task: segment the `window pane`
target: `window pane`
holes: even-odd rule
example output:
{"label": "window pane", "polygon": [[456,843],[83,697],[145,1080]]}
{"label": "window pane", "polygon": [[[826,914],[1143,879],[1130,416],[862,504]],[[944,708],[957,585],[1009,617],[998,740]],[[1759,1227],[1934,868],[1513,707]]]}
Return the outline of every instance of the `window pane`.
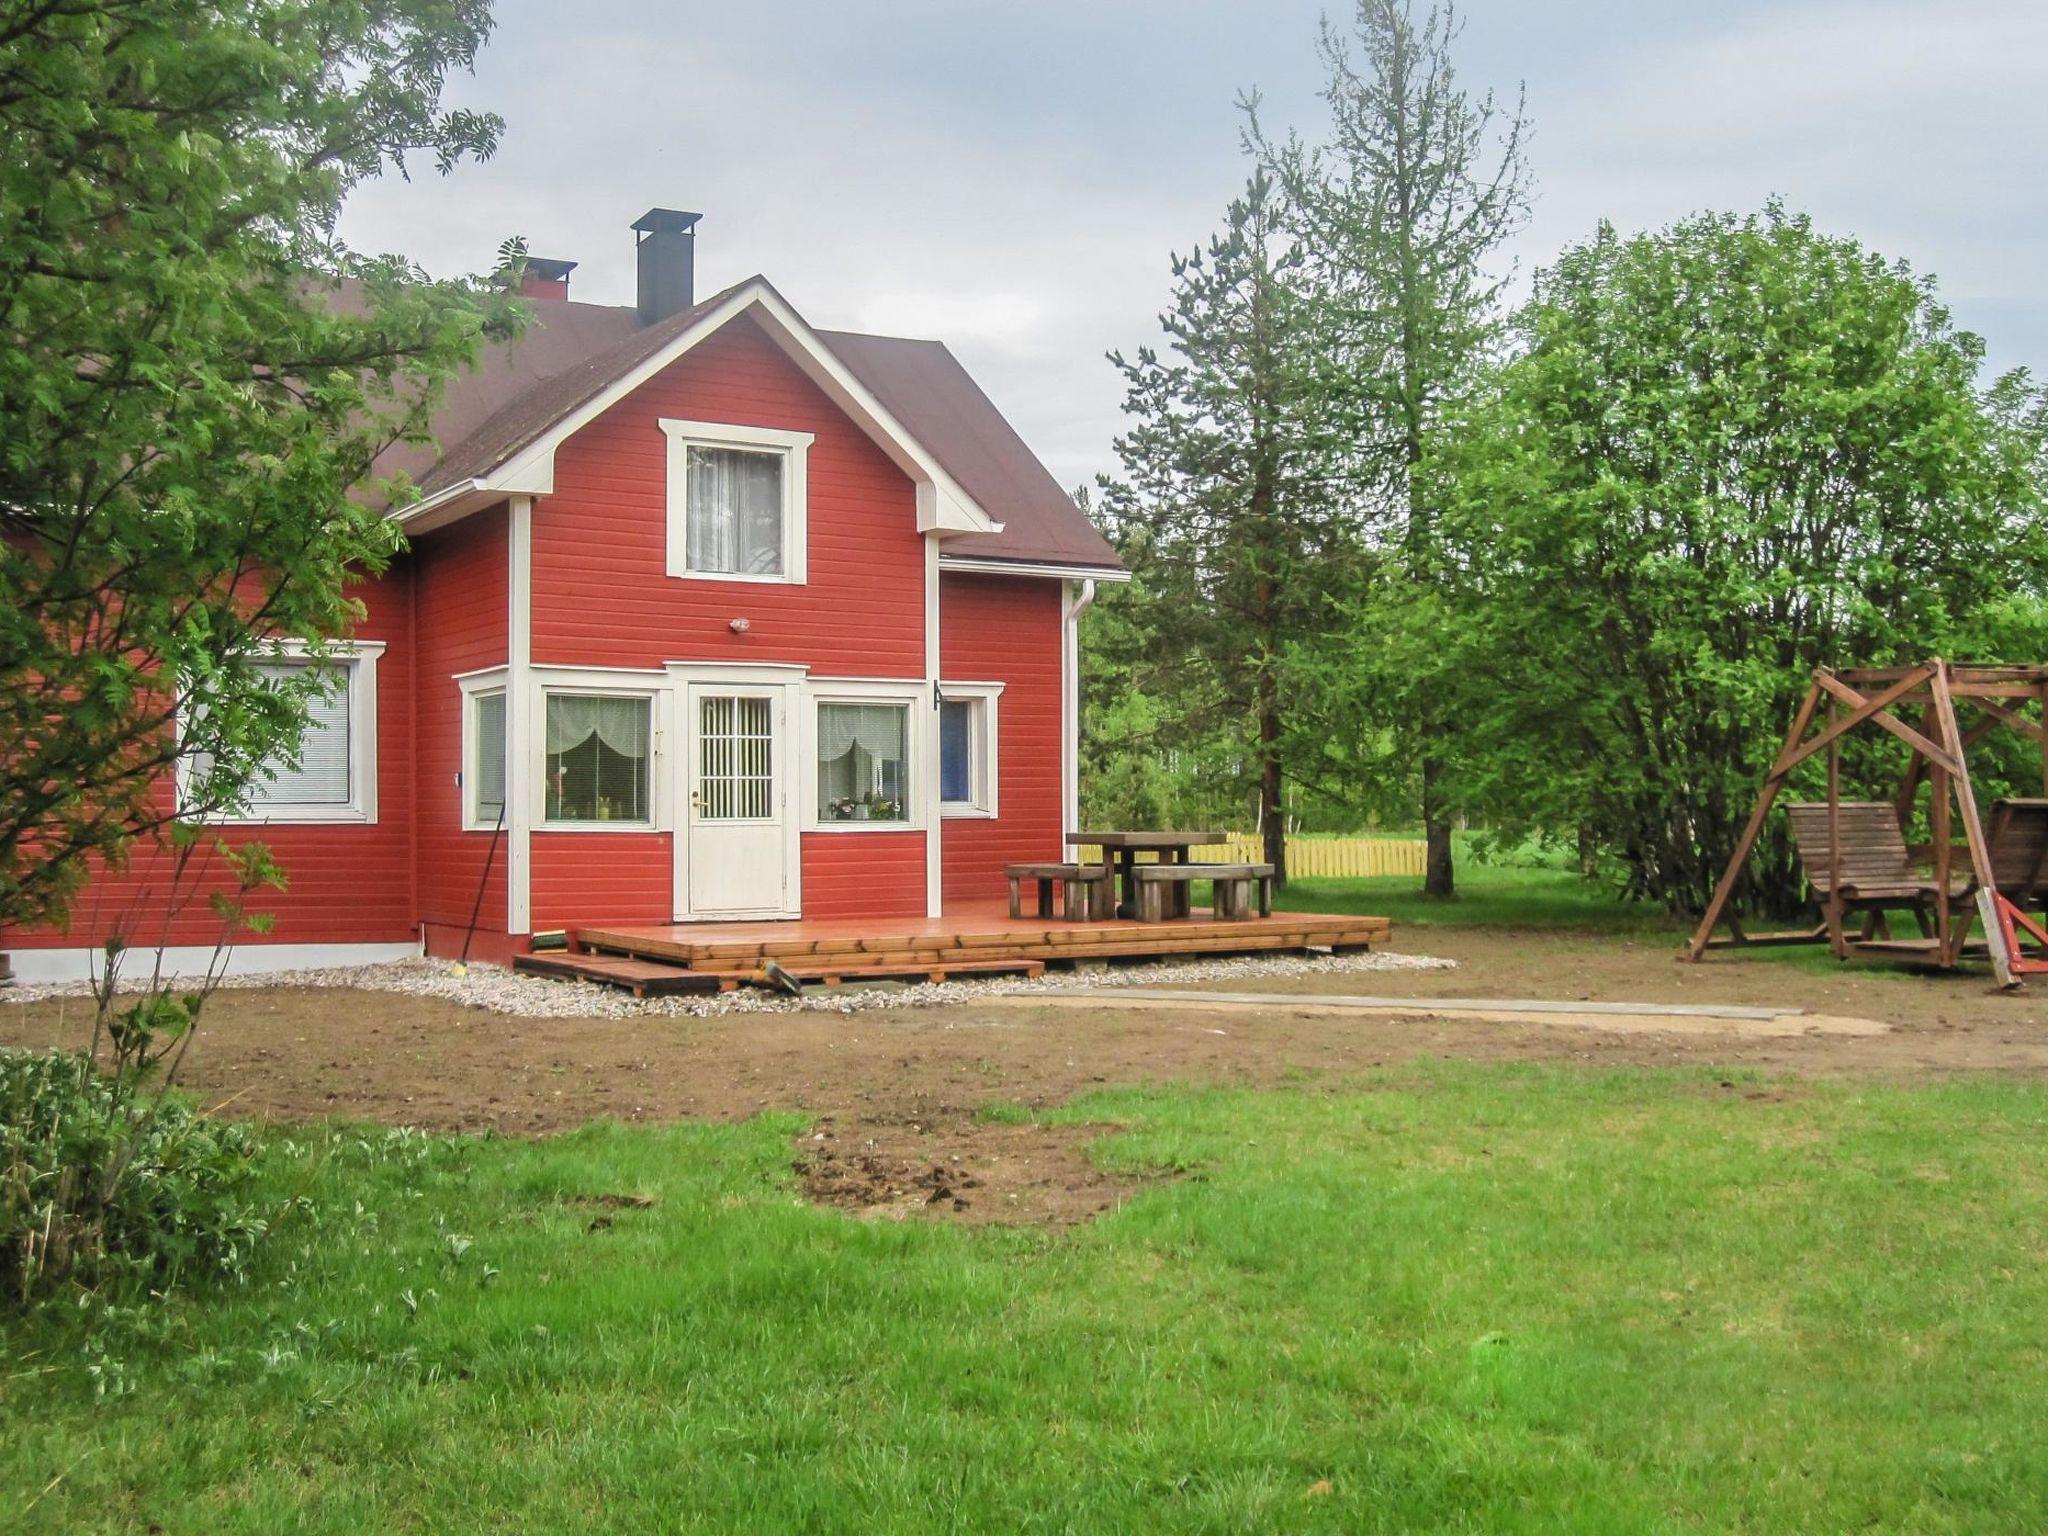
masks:
{"label": "window pane", "polygon": [[650,699],[549,694],[546,701],[545,818],[551,821],[609,822],[649,820]]}
{"label": "window pane", "polygon": [[772,703],[768,698],[740,696],[707,696],[700,699],[698,748],[699,768],[696,809],[699,820],[765,820],[774,817],[775,766]]}
{"label": "window pane", "polygon": [[865,820],[899,822],[909,820],[907,761],[908,704],[820,704],[818,708],[818,796],[821,819],[832,821]]}
{"label": "window pane", "polygon": [[971,803],[975,800],[973,780],[974,716],[976,705],[973,701],[947,700],[942,703],[940,715],[941,753],[941,800],[950,803]]}
{"label": "window pane", "polygon": [[473,776],[475,818],[482,822],[495,824],[502,818],[505,807],[506,761],[506,702],[504,694],[489,694],[476,697],[473,737],[475,757],[470,770]]}
{"label": "window pane", "polygon": [[687,451],[686,518],[686,565],[690,571],[760,575],[782,575],[783,455],[732,449],[691,447]]}
{"label": "window pane", "polygon": [[[344,806],[350,802],[350,725],[349,694],[354,673],[351,667],[323,667],[326,687],[305,699],[308,723],[301,741],[297,767],[278,759],[262,767],[249,792],[249,809],[256,812],[266,807],[323,805]],[[314,665],[309,662],[264,663],[258,670],[279,682],[302,679]]]}

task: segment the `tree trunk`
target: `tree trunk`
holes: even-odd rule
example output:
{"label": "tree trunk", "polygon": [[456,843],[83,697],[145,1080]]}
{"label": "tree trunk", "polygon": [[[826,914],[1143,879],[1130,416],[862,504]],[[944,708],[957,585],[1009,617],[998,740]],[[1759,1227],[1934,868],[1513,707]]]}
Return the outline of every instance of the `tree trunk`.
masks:
{"label": "tree trunk", "polygon": [[1598,872],[1598,847],[1597,836],[1592,826],[1583,824],[1578,829],[1577,838],[1579,873],[1583,880],[1593,880]]}
{"label": "tree trunk", "polygon": [[1274,866],[1274,888],[1283,888],[1287,880],[1285,836],[1286,822],[1282,801],[1283,779],[1278,747],[1280,724],[1277,702],[1271,696],[1270,678],[1262,682],[1259,722],[1261,757],[1260,797],[1260,824],[1263,836],[1263,861]]}
{"label": "tree trunk", "polygon": [[1439,805],[1438,785],[1441,769],[1435,755],[1425,750],[1422,762],[1422,790],[1426,853],[1424,895],[1447,899],[1455,894],[1450,816]]}

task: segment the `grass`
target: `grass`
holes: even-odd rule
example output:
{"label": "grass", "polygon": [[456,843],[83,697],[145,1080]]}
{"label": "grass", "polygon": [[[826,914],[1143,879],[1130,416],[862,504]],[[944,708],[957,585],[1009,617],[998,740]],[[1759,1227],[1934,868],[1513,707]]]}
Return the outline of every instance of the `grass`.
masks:
{"label": "grass", "polygon": [[[1919,1087],[1773,1084],[1751,1078],[1439,1064],[1384,1070],[1323,1092],[1166,1090],[1101,1092],[1057,1115],[1105,1127],[1095,1155],[1116,1169],[1173,1174],[1100,1223],[1065,1234],[864,1223],[799,1203],[787,1172],[796,1117],[655,1129],[598,1126],[540,1143],[302,1132],[270,1153],[274,1192],[312,1202],[249,1290],[96,1319],[56,1310],[0,1330],[0,1520],[38,1531],[695,1530],[806,1531],[2015,1531],[2047,1528],[2048,1298],[2048,1094],[2033,1082],[1978,1080]],[[653,1197],[645,1209],[592,1200],[613,1193]]]}
{"label": "grass", "polygon": [[1569,855],[1533,845],[1482,855],[1470,835],[1456,835],[1456,894],[1448,900],[1424,896],[1419,877],[1410,875],[1349,878],[1307,878],[1290,882],[1281,904],[1293,911],[1369,913],[1391,917],[1402,927],[1482,927],[1562,931],[1611,936],[1670,935],[1676,942],[1689,928],[1653,904],[1617,901],[1609,884],[1582,879]]}

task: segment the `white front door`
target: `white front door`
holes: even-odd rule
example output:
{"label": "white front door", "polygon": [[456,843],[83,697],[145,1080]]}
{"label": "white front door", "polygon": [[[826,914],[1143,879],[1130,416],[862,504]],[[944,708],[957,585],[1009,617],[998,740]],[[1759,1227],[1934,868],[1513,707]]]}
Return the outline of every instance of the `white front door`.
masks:
{"label": "white front door", "polygon": [[799,854],[792,775],[793,690],[780,685],[689,684],[684,693],[684,783],[681,796],[676,901],[678,919],[797,916]]}

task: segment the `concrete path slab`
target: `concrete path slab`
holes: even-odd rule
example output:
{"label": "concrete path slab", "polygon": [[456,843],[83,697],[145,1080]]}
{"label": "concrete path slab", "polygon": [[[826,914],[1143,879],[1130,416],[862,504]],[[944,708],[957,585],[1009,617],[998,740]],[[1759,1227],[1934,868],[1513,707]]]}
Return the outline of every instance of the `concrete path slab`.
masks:
{"label": "concrete path slab", "polygon": [[1514,999],[1479,999],[1242,992],[1113,987],[1080,989],[987,999],[1014,1006],[1120,1006],[1240,1011],[1275,1011],[1329,1015],[1387,1014],[1416,1018],[1456,1018],[1490,1022],[1584,1028],[1619,1033],[1663,1032],[1748,1038],[1812,1035],[1874,1035],[1888,1032],[1889,1026],[1876,1020],[1808,1014],[1796,1008]]}

